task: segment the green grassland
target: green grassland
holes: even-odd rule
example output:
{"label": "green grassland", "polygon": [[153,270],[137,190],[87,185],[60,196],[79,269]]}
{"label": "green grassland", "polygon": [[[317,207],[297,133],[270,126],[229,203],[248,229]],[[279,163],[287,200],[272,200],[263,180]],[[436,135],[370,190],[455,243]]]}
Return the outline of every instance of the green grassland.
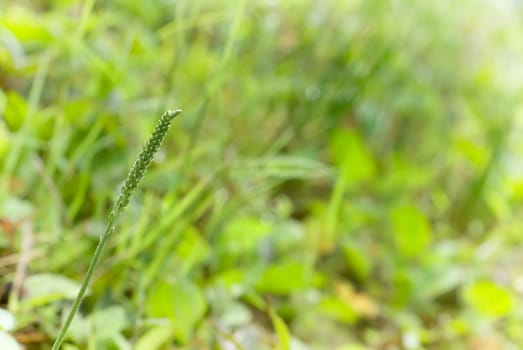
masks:
{"label": "green grassland", "polygon": [[161,114],[168,109],[183,109],[112,235],[63,349],[137,349],[354,350],[431,349],[470,350],[523,348],[523,130],[523,9],[511,1],[265,0],[134,1],[0,0],[0,350],[49,349],[68,313],[126,173]]}

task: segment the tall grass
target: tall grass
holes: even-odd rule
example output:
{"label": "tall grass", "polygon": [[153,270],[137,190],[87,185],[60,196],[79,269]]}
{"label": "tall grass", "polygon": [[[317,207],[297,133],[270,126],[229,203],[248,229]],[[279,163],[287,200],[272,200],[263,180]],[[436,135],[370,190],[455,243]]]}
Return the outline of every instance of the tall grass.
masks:
{"label": "tall grass", "polygon": [[106,228],[99,238],[99,242],[93,254],[79,291],[74,301],[71,309],[52,347],[52,350],[58,350],[59,349],[76,314],[79,308],[100,258],[107,241],[115,229],[118,220],[121,213],[128,204],[130,198],[145,174],[156,153],[163,142],[173,119],[182,111],[178,110],[173,111],[169,110],[163,114],[151,135],[140,152],[137,159],[130,170],[123,184],[120,194],[109,215]]}

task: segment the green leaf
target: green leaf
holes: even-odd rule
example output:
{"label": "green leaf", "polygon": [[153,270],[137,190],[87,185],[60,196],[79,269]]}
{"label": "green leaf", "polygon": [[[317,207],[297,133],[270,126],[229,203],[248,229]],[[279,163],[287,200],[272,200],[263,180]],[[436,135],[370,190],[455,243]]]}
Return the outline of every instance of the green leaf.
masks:
{"label": "green leaf", "polygon": [[77,296],[80,286],[78,283],[58,274],[53,274],[43,273],[29,276],[26,281],[26,285],[27,295],[23,302],[26,305],[31,307],[44,305],[56,301],[67,299],[73,299]]}
{"label": "green leaf", "polygon": [[488,158],[488,152],[485,148],[474,142],[464,137],[457,136],[459,137],[455,141],[454,149],[459,153],[460,153],[478,170],[483,168],[487,164]]}
{"label": "green leaf", "polygon": [[71,323],[69,330],[69,337],[76,343],[80,344],[86,342],[92,334],[92,322],[89,322],[88,319],[81,314],[77,314]]}
{"label": "green leaf", "polygon": [[97,339],[101,340],[110,339],[118,334],[126,328],[128,324],[128,320],[124,308],[120,306],[111,306],[104,309],[95,312],[89,316],[89,320],[93,326],[93,331]]}
{"label": "green leaf", "polygon": [[7,99],[7,107],[4,116],[5,121],[9,129],[15,131],[19,130],[23,123],[27,113],[27,103],[22,96],[13,91],[9,91],[6,95]]}
{"label": "green leaf", "polygon": [[11,138],[10,134],[9,134],[4,122],[0,120],[0,160],[2,160],[8,152],[10,144],[10,138]]}
{"label": "green leaf", "polygon": [[271,308],[269,310],[269,315],[271,319],[273,326],[278,337],[278,343],[274,350],[290,350],[291,337],[287,326],[281,317]]}
{"label": "green leaf", "polygon": [[414,293],[413,283],[411,274],[407,270],[403,269],[398,269],[395,273],[393,277],[393,299],[392,303],[396,306],[400,307],[406,305],[410,302],[411,298]]}
{"label": "green leaf", "polygon": [[212,279],[212,283],[221,285],[223,287],[232,295],[239,296],[237,295],[244,292],[246,281],[247,270],[240,268],[233,268],[216,274]]}
{"label": "green leaf", "polygon": [[210,249],[209,245],[206,240],[202,238],[198,231],[194,228],[190,227],[184,233],[183,237],[181,241],[178,245],[176,249],[176,254],[180,260],[181,263],[180,270],[186,272],[188,271],[200,262],[207,257]]}
{"label": "green leaf", "polygon": [[159,349],[170,340],[173,335],[173,330],[171,326],[158,326],[147,331],[138,341],[136,345],[135,350],[155,350]]}
{"label": "green leaf", "polygon": [[332,159],[334,164],[340,171],[344,179],[348,184],[353,186],[365,181],[372,179],[375,175],[376,171],[376,167],[374,159],[357,133],[351,130],[339,130],[333,136],[330,143],[330,150]]}
{"label": "green leaf", "polygon": [[2,89],[0,89],[0,114],[4,115],[7,105],[7,99],[6,95]]}
{"label": "green leaf", "polygon": [[371,263],[367,256],[364,253],[363,249],[358,247],[354,243],[347,242],[343,244],[342,248],[347,264],[351,270],[356,276],[360,281],[365,281],[369,277],[371,270]]}
{"label": "green leaf", "polygon": [[236,328],[252,323],[252,315],[250,311],[244,304],[237,302],[232,302],[227,304],[223,313],[219,318],[219,323],[227,327]]}
{"label": "green leaf", "polygon": [[284,262],[284,263],[268,266],[255,286],[260,292],[279,294],[288,294],[294,291],[302,289],[309,284],[310,271],[302,263],[294,262]]}
{"label": "green leaf", "polygon": [[159,282],[151,291],[146,302],[146,308],[148,316],[153,317],[164,317],[171,320],[174,330],[175,338],[181,342],[187,341],[193,332],[197,322],[202,318],[205,313],[207,306],[202,292],[198,286],[187,280],[183,279],[179,279],[174,283],[169,283],[165,281]]}
{"label": "green leaf", "polygon": [[5,213],[5,217],[9,220],[15,222],[25,219],[30,216],[34,212],[34,208],[32,203],[28,201],[12,196],[8,196],[4,204],[3,211]]}
{"label": "green leaf", "polygon": [[219,244],[228,252],[237,253],[253,252],[261,239],[269,235],[272,226],[256,217],[238,217],[231,220],[221,234],[218,239]]}
{"label": "green leaf", "polygon": [[26,12],[22,12],[17,16],[13,16],[2,19],[1,24],[11,31],[16,38],[22,42],[26,43],[29,42],[33,43],[37,42],[42,44],[49,43],[54,39],[49,29],[49,24],[42,20],[42,18],[36,18]]}
{"label": "green leaf", "polygon": [[327,297],[322,300],[319,306],[321,312],[326,315],[338,321],[349,324],[353,324],[357,320],[358,316],[357,312],[350,307],[347,303],[340,299],[335,297]]}
{"label": "green leaf", "polygon": [[493,317],[500,317],[506,315],[512,311],[514,305],[514,301],[510,292],[506,289],[498,285],[491,281],[478,281],[467,287],[464,292],[465,301],[475,310],[484,316]]}
{"label": "green leaf", "polygon": [[464,281],[465,271],[459,267],[449,264],[441,265],[434,265],[417,272],[411,271],[412,281],[414,285],[413,290],[417,298],[421,301],[427,301],[438,297],[450,291],[458,286]]}
{"label": "green leaf", "polygon": [[404,205],[394,208],[390,213],[390,220],[392,224],[394,235],[394,239],[397,247],[402,256],[409,258],[420,256],[425,253],[429,245],[431,236],[431,228],[426,218],[415,206],[409,205]]}
{"label": "green leaf", "polygon": [[79,347],[72,344],[64,344],[62,349],[65,350],[80,350],[80,348]]}

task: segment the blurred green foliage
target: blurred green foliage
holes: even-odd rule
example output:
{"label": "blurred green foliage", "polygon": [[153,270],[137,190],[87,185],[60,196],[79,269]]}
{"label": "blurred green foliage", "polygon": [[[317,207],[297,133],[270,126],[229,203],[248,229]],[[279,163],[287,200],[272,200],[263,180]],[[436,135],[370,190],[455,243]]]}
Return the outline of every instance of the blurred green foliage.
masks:
{"label": "blurred green foliage", "polygon": [[161,112],[172,107],[184,109],[112,239],[64,349],[456,349],[519,349],[523,343],[523,271],[521,267],[523,183],[522,18],[521,6],[509,1],[300,1],[173,1],[16,1],[0,0],[0,348],[11,350],[23,343],[32,349],[48,349],[75,294],[123,177]]}

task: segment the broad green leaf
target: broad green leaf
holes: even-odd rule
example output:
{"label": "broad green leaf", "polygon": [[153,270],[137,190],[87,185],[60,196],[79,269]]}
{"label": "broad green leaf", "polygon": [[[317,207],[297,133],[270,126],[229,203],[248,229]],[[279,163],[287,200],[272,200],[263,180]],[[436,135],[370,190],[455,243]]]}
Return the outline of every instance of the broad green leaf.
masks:
{"label": "broad green leaf", "polygon": [[181,240],[176,249],[176,254],[180,260],[181,263],[180,270],[186,272],[203,260],[208,254],[210,249],[209,245],[206,240],[202,238],[198,231],[194,228],[190,227],[185,231],[183,236]]}
{"label": "broad green leaf", "polygon": [[79,347],[72,344],[64,344],[63,346],[63,350],[80,350],[80,348]]}
{"label": "broad green leaf", "polygon": [[234,253],[245,253],[252,252],[256,248],[259,241],[270,233],[271,225],[255,217],[238,217],[230,221],[218,238],[218,242],[226,251]]}
{"label": "broad green leaf", "polygon": [[32,214],[34,210],[33,205],[31,202],[12,196],[8,196],[5,202],[3,210],[5,217],[11,221],[16,222],[24,219],[28,217]]}
{"label": "broad green leaf", "polygon": [[486,164],[488,160],[489,155],[487,150],[483,147],[476,143],[464,137],[456,139],[454,147],[456,151],[460,153],[478,170],[483,168]]}
{"label": "broad green leaf", "polygon": [[227,305],[223,313],[219,318],[220,324],[221,324],[227,327],[239,327],[248,324],[252,322],[252,315],[250,311],[244,304],[236,302],[227,303]]}
{"label": "broad green leaf", "polygon": [[131,350],[135,349],[135,346],[134,341],[131,337],[130,340],[127,335],[124,333],[119,333],[114,336],[113,336],[111,340],[118,350]]}
{"label": "broad green leaf", "polygon": [[[89,101],[84,99],[69,99],[64,102],[63,110],[66,121],[70,124],[76,125],[81,131],[81,128],[91,124],[89,120],[89,116],[88,112],[90,107]],[[99,119],[101,124],[106,125],[107,123],[107,118],[100,117]],[[98,126],[91,126],[94,127]]]}
{"label": "broad green leaf", "polygon": [[173,328],[169,325],[167,326],[159,326],[148,330],[145,334],[141,336],[136,345],[135,350],[155,350],[159,349],[170,340],[173,336]]}
{"label": "broad green leaf", "polygon": [[417,299],[421,301],[428,301],[444,294],[455,288],[463,282],[465,274],[465,272],[459,267],[451,265],[434,265],[416,273],[411,270],[410,274],[412,277],[413,289],[413,293],[415,293]]}
{"label": "broad green leaf", "polygon": [[403,306],[409,303],[414,292],[413,287],[412,277],[409,271],[403,270],[405,269],[400,269],[394,274],[393,279],[393,286],[394,284],[393,293],[393,304],[396,306]]}
{"label": "broad green leaf", "polygon": [[256,286],[259,291],[268,293],[283,294],[288,294],[294,291],[302,289],[308,285],[310,281],[310,273],[303,263],[293,262],[284,262],[284,263],[272,265],[266,268]]}
{"label": "broad green leaf", "polygon": [[333,136],[330,143],[330,150],[332,158],[334,164],[339,170],[347,183],[353,186],[370,179],[374,177],[376,172],[376,167],[374,159],[357,133],[351,130],[339,130]]}
{"label": "broad green leaf", "polygon": [[123,307],[119,306],[111,306],[104,309],[96,311],[92,314],[88,318],[92,325],[92,329],[97,339],[102,340],[109,339],[117,335],[127,327],[128,321],[126,313]]}
{"label": "broad green leaf", "polygon": [[504,316],[511,312],[514,306],[514,301],[510,292],[505,288],[496,284],[491,281],[478,281],[467,287],[464,292],[464,297],[467,303],[475,310],[484,316],[493,317],[499,317]]}
{"label": "broad green leaf", "polygon": [[20,95],[13,91],[9,91],[6,95],[7,99],[7,105],[6,110],[4,116],[5,121],[9,129],[16,131],[21,127],[25,119],[28,107],[27,108],[27,103],[24,98]]}
{"label": "broad green leaf", "polygon": [[306,244],[305,229],[302,223],[292,220],[286,220],[286,221],[279,223],[275,226],[271,235],[271,241],[274,241],[275,245],[279,252],[284,252],[295,251],[297,247],[301,247]]}
{"label": "broad green leaf", "polygon": [[226,288],[231,295],[237,296],[243,293],[245,289],[247,270],[240,268],[235,268],[233,269],[229,269],[217,274],[213,279],[213,283],[219,284]]}
{"label": "broad green leaf", "polygon": [[82,314],[77,314],[74,318],[69,329],[69,337],[75,342],[80,344],[86,341],[92,334],[92,328],[93,324]]}
{"label": "broad green leaf", "polygon": [[509,192],[503,189],[496,188],[495,190],[493,189],[486,191],[483,196],[486,203],[499,220],[502,221],[509,219],[513,214],[513,206],[509,199]]}
{"label": "broad green leaf", "polygon": [[199,287],[188,280],[182,279],[178,279],[175,283],[169,283],[163,280],[153,287],[146,301],[146,310],[149,317],[164,317],[170,319],[173,325],[175,337],[181,342],[187,341],[194,330],[195,325],[203,316],[207,307],[203,294]]}
{"label": "broad green leaf", "polygon": [[414,206],[410,205],[405,205],[394,208],[390,213],[390,220],[392,225],[396,246],[402,256],[409,258],[420,256],[425,253],[429,245],[431,237],[431,229],[429,224],[423,213]]}
{"label": "broad green leaf", "polygon": [[389,196],[396,196],[402,193],[417,191],[424,189],[430,185],[430,181],[434,176],[430,168],[409,161],[405,155],[401,153],[394,153],[385,160],[387,170],[376,184],[380,191],[381,192]]}
{"label": "broad green leaf", "polygon": [[7,100],[6,95],[2,89],[0,89],[0,114],[4,115],[7,104]]}
{"label": "broad green leaf", "polygon": [[282,318],[271,308],[269,310],[269,315],[271,319],[274,329],[278,338],[278,343],[274,350],[290,350],[291,337],[287,326]]}
{"label": "broad green leaf", "polygon": [[74,299],[78,293],[80,286],[76,281],[73,281],[63,276],[56,274],[43,273],[29,276],[27,279],[25,284],[27,293],[26,297],[23,302],[25,305],[33,307],[38,306],[65,299]]}
{"label": "broad green leaf", "polygon": [[6,27],[16,38],[22,42],[33,42],[48,43],[52,41],[53,37],[49,29],[49,25],[40,19],[38,20],[28,13],[20,13],[17,17],[13,16],[2,20],[0,24]]}
{"label": "broad green leaf", "polygon": [[2,160],[7,153],[9,149],[10,143],[10,136],[6,127],[4,123],[0,120],[0,160]]}
{"label": "broad green leaf", "polygon": [[333,297],[327,297],[321,301],[319,307],[321,312],[326,315],[338,321],[349,324],[353,324],[357,320],[358,316],[357,312],[350,307],[347,303],[340,299]]}
{"label": "broad green leaf", "polygon": [[351,270],[356,276],[360,281],[365,281],[369,277],[371,270],[371,263],[367,255],[365,255],[363,250],[352,243],[347,242],[342,245],[342,250],[344,254],[347,264]]}

